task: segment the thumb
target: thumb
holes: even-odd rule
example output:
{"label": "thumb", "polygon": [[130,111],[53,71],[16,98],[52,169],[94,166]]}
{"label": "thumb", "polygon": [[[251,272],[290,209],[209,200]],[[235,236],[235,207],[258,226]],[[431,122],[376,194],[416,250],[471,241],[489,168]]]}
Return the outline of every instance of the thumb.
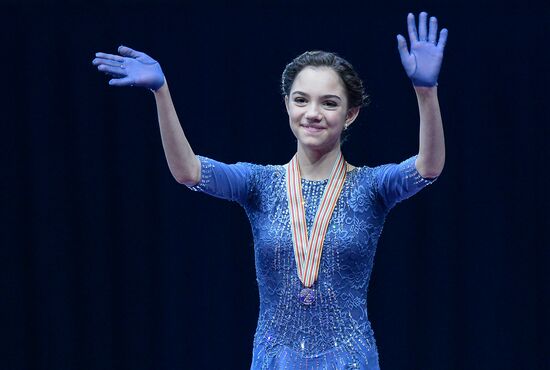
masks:
{"label": "thumb", "polygon": [[407,48],[407,44],[405,38],[400,34],[398,35],[397,36],[398,50],[402,60],[408,57],[409,56],[409,52]]}

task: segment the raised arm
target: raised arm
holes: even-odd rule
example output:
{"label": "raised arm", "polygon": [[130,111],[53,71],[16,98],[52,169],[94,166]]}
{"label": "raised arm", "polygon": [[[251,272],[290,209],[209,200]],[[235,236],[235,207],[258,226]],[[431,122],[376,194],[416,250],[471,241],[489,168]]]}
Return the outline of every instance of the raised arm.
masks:
{"label": "raised arm", "polygon": [[93,64],[101,71],[113,77],[108,83],[112,86],[133,86],[149,88],[154,93],[156,102],[160,131],[164,150],[170,171],[175,179],[181,184],[194,185],[200,181],[201,175],[201,166],[192,149],[183,131],[172,101],[166,80],[159,63],[146,54],[121,45],[118,49],[118,55],[97,52]]}
{"label": "raised arm", "polygon": [[447,29],[441,29],[438,41],[437,32],[438,25],[436,17],[430,17],[428,29],[428,18],[427,13],[423,12],[419,14],[419,23],[418,32],[415,23],[415,18],[413,14],[409,14],[407,18],[408,31],[410,44],[409,52],[405,38],[401,35],[397,35],[398,48],[403,66],[414,86],[419,106],[420,125],[419,136],[419,151],[416,162],[416,167],[421,176],[428,178],[435,178],[440,174],[444,166],[445,158],[445,147],[442,121],[437,94],[437,81],[443,58],[443,54],[448,32]]}

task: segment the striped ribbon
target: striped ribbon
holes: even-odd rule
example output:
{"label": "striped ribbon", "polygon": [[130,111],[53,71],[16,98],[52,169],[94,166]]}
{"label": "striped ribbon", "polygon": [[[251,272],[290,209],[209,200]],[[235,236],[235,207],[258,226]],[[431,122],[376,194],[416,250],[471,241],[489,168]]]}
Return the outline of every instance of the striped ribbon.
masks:
{"label": "striped ribbon", "polygon": [[299,277],[305,287],[311,287],[317,279],[324,240],[326,235],[330,220],[345,181],[347,165],[341,152],[338,158],[334,163],[328,183],[325,189],[312,226],[310,238],[308,234],[301,185],[301,178],[297,155],[295,155],[287,167],[287,189],[288,203],[293,241],[294,251]]}

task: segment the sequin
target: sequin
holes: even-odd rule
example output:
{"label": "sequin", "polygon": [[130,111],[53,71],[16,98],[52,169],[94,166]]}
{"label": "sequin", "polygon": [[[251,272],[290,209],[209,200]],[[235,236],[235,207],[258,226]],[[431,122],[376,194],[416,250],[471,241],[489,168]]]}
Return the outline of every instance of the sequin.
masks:
{"label": "sequin", "polygon": [[[294,255],[286,195],[285,170],[283,166],[263,166],[245,163],[228,165],[201,156],[201,182],[190,189],[201,191],[221,198],[237,201],[244,207],[251,223],[254,242],[256,272],[260,298],[260,311],[255,335],[251,369],[378,369],[378,354],[375,340],[367,312],[367,290],[378,240],[387,214],[396,203],[409,197],[434,181],[422,178],[415,169],[415,156],[399,164],[356,168],[349,172],[328,228],[322,254],[318,278],[311,288],[315,291],[315,303],[308,305],[302,304],[298,298],[303,287],[298,277]],[[302,179],[302,189],[305,205],[307,228],[311,228],[317,208],[328,180],[316,181]]]}

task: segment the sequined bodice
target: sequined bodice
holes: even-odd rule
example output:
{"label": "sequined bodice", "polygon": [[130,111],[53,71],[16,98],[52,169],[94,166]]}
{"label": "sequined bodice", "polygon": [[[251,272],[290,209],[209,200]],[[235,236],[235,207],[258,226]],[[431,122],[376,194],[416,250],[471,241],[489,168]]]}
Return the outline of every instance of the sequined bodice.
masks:
{"label": "sequined bodice", "polygon": [[[246,207],[253,229],[257,278],[260,295],[260,315],[254,343],[266,347],[266,351],[284,346],[303,356],[312,358],[340,346],[352,353],[357,340],[362,340],[364,346],[375,346],[366,309],[367,288],[372,268],[376,242],[381,231],[384,217],[382,209],[364,186],[354,186],[360,168],[350,172],[332,216],[324,243],[318,279],[313,287],[316,293],[316,299],[314,305],[303,305],[297,297],[303,287],[298,277],[292,241],[284,170],[276,169],[266,180],[265,190],[254,196],[256,202]],[[321,198],[328,181],[314,181],[302,180],[302,192],[305,204],[307,226],[310,231]]]}
{"label": "sequined bodice", "polygon": [[[286,188],[286,174],[284,166],[260,166],[247,164],[225,165],[201,157],[203,177],[196,189],[240,202],[247,212],[253,231],[256,270],[260,299],[260,312],[255,336],[252,369],[334,368],[338,369],[351,368],[378,369],[377,350],[367,312],[367,291],[377,244],[387,212],[397,202],[411,195],[429,182],[421,178],[414,167],[414,157],[402,163],[400,168],[378,167],[374,169],[367,167],[357,168],[347,173],[346,180],[329,224],[323,248],[318,278],[314,284],[315,302],[305,306],[298,298],[303,285],[298,278],[291,233]],[[302,192],[305,204],[307,227],[311,229],[317,208],[328,180],[316,181],[302,180]],[[385,188],[388,174],[397,178],[398,186]],[[228,166],[218,173],[215,167]],[[239,180],[243,183],[241,187],[234,187]],[[220,188],[226,188],[226,192],[213,191]]]}

